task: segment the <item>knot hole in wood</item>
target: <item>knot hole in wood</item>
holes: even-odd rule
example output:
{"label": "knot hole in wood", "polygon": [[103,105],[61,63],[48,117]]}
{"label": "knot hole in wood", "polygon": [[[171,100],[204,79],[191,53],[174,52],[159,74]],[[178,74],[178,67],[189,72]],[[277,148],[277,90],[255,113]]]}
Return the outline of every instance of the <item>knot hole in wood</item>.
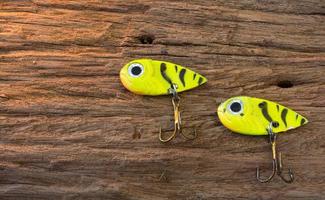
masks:
{"label": "knot hole in wood", "polygon": [[142,44],[152,44],[155,38],[153,35],[141,35],[139,38],[139,40],[141,43]]}
{"label": "knot hole in wood", "polygon": [[284,81],[279,81],[277,84],[278,87],[283,88],[290,88],[294,86],[292,82],[288,80],[282,80]]}

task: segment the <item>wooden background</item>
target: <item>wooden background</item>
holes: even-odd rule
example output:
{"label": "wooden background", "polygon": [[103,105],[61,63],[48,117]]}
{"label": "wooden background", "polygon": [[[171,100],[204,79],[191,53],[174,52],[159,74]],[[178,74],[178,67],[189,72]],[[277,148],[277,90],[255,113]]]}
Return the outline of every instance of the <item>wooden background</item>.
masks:
{"label": "wooden background", "polygon": [[[194,0],[190,1],[134,0],[121,1],[115,0],[62,1],[58,0],[1,0],[0,7],[0,199],[183,199],[190,200],[215,199],[325,199],[325,0],[242,0]],[[260,97],[279,102],[305,115],[311,121],[308,125],[281,135],[277,143],[287,166],[292,166],[297,180],[292,184],[286,184],[276,177],[269,184],[260,184],[255,179],[255,169],[259,164],[264,170],[262,175],[269,175],[271,164],[271,149],[265,138],[243,136],[231,133],[221,125],[215,112],[218,104],[224,99],[238,95],[246,95]],[[197,125],[199,136],[195,141],[187,141],[179,136],[169,144],[161,144],[158,140],[158,128],[160,124],[165,128],[172,126],[173,115],[169,96],[155,97],[138,96],[127,91],[120,82],[118,74],[121,67],[131,60],[142,57],[165,60],[187,66],[207,77],[210,81],[202,87],[181,94],[184,129]]]}

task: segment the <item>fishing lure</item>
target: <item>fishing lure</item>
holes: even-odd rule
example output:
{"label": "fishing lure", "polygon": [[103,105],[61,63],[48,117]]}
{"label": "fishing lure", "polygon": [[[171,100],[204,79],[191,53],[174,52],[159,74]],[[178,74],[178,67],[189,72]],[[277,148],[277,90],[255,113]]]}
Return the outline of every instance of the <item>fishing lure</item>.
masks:
{"label": "fishing lure", "polygon": [[257,180],[261,182],[267,182],[271,180],[276,172],[285,182],[289,183],[293,182],[294,178],[292,171],[289,168],[289,175],[290,179],[287,179],[282,176],[282,164],[281,153],[277,154],[276,147],[276,134],[296,128],[308,123],[308,120],[304,117],[296,112],[286,107],[274,102],[262,99],[244,96],[240,96],[231,98],[220,104],[217,111],[219,118],[223,125],[234,132],[247,135],[253,135],[257,136],[264,135],[268,135],[271,142],[273,158],[272,162],[273,170],[272,174],[266,179],[261,179],[259,168],[257,168],[256,175]]}
{"label": "fishing lure", "polygon": [[[175,64],[169,62],[147,59],[138,59],[130,62],[123,67],[120,72],[120,77],[121,81],[125,88],[134,93],[142,95],[149,95],[153,96],[162,95],[172,95],[172,102],[174,109],[174,131],[172,135],[166,139],[163,139],[162,135],[162,131],[160,127],[159,134],[159,138],[161,142],[167,142],[175,137],[176,133],[180,133],[187,138],[192,139],[182,133],[181,126],[181,119],[179,107],[180,103],[180,98],[177,93],[181,92],[186,91],[197,87],[207,82],[207,79],[203,76],[185,67]],[[196,130],[195,132],[195,138],[196,136]]]}

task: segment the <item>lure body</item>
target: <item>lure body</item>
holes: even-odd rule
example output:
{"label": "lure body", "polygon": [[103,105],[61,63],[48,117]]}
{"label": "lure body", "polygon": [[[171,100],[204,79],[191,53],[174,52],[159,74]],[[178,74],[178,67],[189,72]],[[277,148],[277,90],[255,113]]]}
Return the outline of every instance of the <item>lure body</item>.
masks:
{"label": "lure body", "polygon": [[294,111],[286,107],[274,102],[262,99],[252,97],[242,96],[238,96],[229,99],[222,103],[218,108],[218,114],[219,118],[223,125],[233,131],[241,134],[250,135],[268,135],[267,129],[272,121],[273,122],[272,129],[273,132],[276,133],[282,132],[299,127],[307,123],[308,121],[306,118]]}
{"label": "lure body", "polygon": [[176,86],[176,91],[180,92],[192,89],[201,85],[208,81],[207,79],[201,75],[185,67],[175,64],[169,62],[153,60],[149,59],[139,59],[130,62],[123,67],[120,72],[120,77],[121,81],[126,88],[132,92],[142,95],[166,95],[171,93],[170,89],[174,83]]}

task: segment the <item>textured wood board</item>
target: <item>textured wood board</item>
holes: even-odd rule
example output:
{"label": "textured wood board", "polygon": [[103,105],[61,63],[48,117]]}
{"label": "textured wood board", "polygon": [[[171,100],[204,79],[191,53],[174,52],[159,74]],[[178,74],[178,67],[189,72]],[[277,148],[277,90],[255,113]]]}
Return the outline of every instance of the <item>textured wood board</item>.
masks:
{"label": "textured wood board", "polygon": [[[325,195],[325,133],[325,2],[321,0],[228,1],[224,0],[164,1],[115,1],[91,0],[87,1],[31,0],[1,0],[0,8],[0,199],[238,199],[323,199]],[[304,115],[311,121],[308,125],[281,135],[278,142],[279,149],[283,154],[286,166],[292,166],[297,180],[292,184],[285,184],[277,177],[268,184],[257,183],[255,179],[255,168],[259,165],[269,173],[271,157],[270,147],[265,138],[249,137],[231,133],[221,125],[215,113],[217,104],[228,97],[237,95],[249,95],[273,100],[292,108]],[[172,126],[172,110],[170,97],[146,97],[134,95],[123,88],[118,78],[119,69],[130,60],[142,57],[166,60],[189,67],[206,76],[210,82],[199,88],[181,94],[184,128],[198,126],[199,137],[193,141],[186,141],[179,136],[169,144],[161,144],[158,140],[158,128],[160,124],[165,128]],[[291,86],[282,81],[289,81],[294,86],[287,88],[277,86]],[[163,172],[165,178],[159,179]]]}

